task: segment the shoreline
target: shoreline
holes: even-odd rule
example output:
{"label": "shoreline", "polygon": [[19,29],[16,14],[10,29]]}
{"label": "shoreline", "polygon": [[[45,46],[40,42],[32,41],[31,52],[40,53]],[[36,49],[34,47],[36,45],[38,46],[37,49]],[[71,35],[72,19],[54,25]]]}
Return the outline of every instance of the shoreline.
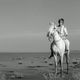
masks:
{"label": "shoreline", "polygon": [[[9,59],[7,60],[0,61],[0,71],[2,76],[2,74],[6,75],[6,73],[9,77],[9,78],[14,75],[19,76],[17,77],[23,76],[21,77],[25,76],[25,77],[27,76],[29,78],[30,76],[34,76],[34,78],[37,78],[36,75],[39,77],[40,75],[40,80],[49,80],[46,78],[51,78],[51,74],[52,75],[54,79],[55,76],[54,75],[55,70],[53,60],[47,60],[47,62],[44,61],[49,57],[47,55],[47,57],[43,55],[44,56],[35,56],[31,57],[33,56],[26,58],[26,55],[25,57],[21,56],[22,54],[21,55],[17,54],[20,56],[9,57]],[[69,72],[68,76],[65,72],[66,72],[66,64],[64,59],[64,65],[63,63],[64,67],[64,75],[65,79],[61,78],[63,79],[60,78],[59,76],[61,75],[59,73],[58,77],[59,79],[56,80],[59,80],[60,79],[61,80],[66,80],[64,79],[68,80],[70,80],[65,78],[68,78],[65,76],[67,76],[71,79],[74,80],[78,80],[76,79],[75,79],[76,77],[73,77],[76,75],[77,77],[78,78],[80,78],[79,75],[80,77],[79,73],[80,75],[80,58],[78,57],[75,57],[76,53],[75,55],[72,55],[76,58],[70,58],[69,67]],[[58,67],[58,72],[60,69],[58,65]],[[28,79],[26,78],[26,79],[22,79],[24,80]],[[16,77],[13,78],[16,79]],[[29,79],[31,80],[32,80],[34,79]],[[6,56],[5,58],[7,58]],[[72,76],[70,76],[71,74]],[[3,56],[4,58],[4,55]]]}

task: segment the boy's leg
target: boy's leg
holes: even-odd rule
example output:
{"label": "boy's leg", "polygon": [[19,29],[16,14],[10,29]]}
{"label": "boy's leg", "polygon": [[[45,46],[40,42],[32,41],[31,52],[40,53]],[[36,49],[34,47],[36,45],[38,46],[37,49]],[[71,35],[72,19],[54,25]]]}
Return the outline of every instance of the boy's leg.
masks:
{"label": "boy's leg", "polygon": [[65,52],[69,50],[69,43],[67,39],[65,41],[64,39],[65,45]]}
{"label": "boy's leg", "polygon": [[53,53],[53,41],[50,46],[51,54],[49,57],[50,58],[54,56]]}

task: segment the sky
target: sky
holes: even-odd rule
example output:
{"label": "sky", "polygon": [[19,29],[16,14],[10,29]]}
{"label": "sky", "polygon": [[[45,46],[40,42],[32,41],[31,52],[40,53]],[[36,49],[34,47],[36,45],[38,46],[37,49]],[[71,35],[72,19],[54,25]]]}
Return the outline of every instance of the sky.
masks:
{"label": "sky", "polygon": [[56,25],[59,18],[64,18],[65,24],[66,28],[67,27],[69,35],[68,38],[70,41],[70,49],[73,50],[80,50],[80,17],[80,0],[0,0],[0,52],[48,52],[50,51],[49,46],[50,48],[50,43],[47,38],[46,35],[49,28],[49,21],[55,21]]}

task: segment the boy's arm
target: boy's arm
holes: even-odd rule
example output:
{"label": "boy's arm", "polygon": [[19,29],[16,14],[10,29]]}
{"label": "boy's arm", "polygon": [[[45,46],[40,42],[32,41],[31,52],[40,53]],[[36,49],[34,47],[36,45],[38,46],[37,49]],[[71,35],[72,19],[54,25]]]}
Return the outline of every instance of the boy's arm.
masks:
{"label": "boy's arm", "polygon": [[52,41],[52,37],[50,36],[50,32],[48,31],[46,36],[47,36],[48,39],[51,43]]}
{"label": "boy's arm", "polygon": [[49,37],[49,32],[47,32],[47,37]]}
{"label": "boy's arm", "polygon": [[50,32],[48,30],[46,37],[47,35],[47,37],[50,42],[50,35],[49,37]]}
{"label": "boy's arm", "polygon": [[66,26],[64,29],[65,36],[68,36],[68,32]]}

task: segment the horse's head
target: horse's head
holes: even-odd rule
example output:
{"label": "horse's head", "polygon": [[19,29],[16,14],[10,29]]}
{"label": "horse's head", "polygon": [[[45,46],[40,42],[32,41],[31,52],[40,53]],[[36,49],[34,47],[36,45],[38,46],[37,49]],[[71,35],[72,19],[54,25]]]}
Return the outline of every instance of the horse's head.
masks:
{"label": "horse's head", "polygon": [[49,31],[49,32],[51,35],[54,34],[54,33],[57,29],[56,24],[55,26],[54,22],[49,22],[49,24],[51,27]]}
{"label": "horse's head", "polygon": [[49,41],[52,41],[50,42],[54,41],[55,41],[55,42],[60,40],[61,38],[58,33],[56,25],[54,23],[50,23],[51,28],[50,28],[49,32],[49,36],[48,37]]}
{"label": "horse's head", "polygon": [[50,28],[48,33],[47,36],[50,42],[50,39],[53,40],[55,32],[56,32],[57,28],[55,24],[53,23],[55,22],[49,22]]}

